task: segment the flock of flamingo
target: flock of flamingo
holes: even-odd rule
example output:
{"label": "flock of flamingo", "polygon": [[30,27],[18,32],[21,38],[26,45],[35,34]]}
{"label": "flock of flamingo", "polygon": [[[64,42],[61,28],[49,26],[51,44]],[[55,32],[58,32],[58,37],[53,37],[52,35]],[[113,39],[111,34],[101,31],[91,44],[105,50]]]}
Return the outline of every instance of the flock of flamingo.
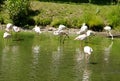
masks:
{"label": "flock of flamingo", "polygon": [[[82,40],[80,41],[84,40],[92,34],[95,34],[95,32],[91,30],[89,30],[87,25],[84,23],[83,23],[79,31],[75,33],[78,35],[74,40]],[[3,35],[3,38],[7,38],[11,37],[11,35],[10,31],[12,30],[17,33],[18,32],[22,31],[21,30],[21,28],[13,25],[14,24],[8,23],[6,26],[5,31]],[[68,36],[69,33],[63,30],[67,28],[66,26],[61,24],[62,25],[59,25],[58,29],[53,32],[54,36],[55,35],[63,36],[64,34],[64,36],[69,38],[69,34]],[[89,57],[93,51],[92,47],[88,46],[84,46],[84,52],[86,56],[86,59],[89,59]],[[109,26],[105,26],[104,29],[107,33],[108,34],[110,35],[112,40],[113,40],[113,35],[111,33],[111,27]],[[37,34],[41,34],[42,33],[39,26],[35,25],[35,28],[34,26],[33,31],[37,33]]]}

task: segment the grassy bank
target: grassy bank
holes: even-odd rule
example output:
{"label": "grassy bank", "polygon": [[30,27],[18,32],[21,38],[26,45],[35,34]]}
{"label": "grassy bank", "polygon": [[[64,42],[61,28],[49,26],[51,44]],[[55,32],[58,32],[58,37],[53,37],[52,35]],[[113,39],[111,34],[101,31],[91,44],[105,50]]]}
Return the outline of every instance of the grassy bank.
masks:
{"label": "grassy bank", "polygon": [[[70,28],[73,27],[73,28],[77,28],[81,27],[81,26],[83,22],[87,23],[87,24],[91,29],[96,30],[102,30],[105,25],[110,25],[115,29],[116,29],[120,30],[119,27],[120,27],[119,23],[120,19],[119,9],[120,10],[118,5],[98,5],[86,3],[80,4],[68,3],[70,4],[64,3],[58,3],[48,2],[32,1],[31,4],[31,8],[34,12],[35,13],[31,13],[31,17],[34,21],[34,24],[32,25],[36,24],[44,26],[49,25],[55,27],[56,27],[60,24],[63,24]],[[2,16],[0,17],[3,17],[4,23],[8,23],[10,20],[7,13],[1,14]],[[31,23],[33,23],[32,21]]]}

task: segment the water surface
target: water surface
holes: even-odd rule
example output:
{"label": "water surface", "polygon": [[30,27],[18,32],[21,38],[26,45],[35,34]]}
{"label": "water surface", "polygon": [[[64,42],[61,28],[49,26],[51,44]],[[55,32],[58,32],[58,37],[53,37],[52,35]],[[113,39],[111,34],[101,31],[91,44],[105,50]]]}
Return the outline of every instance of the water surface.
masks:
{"label": "water surface", "polygon": [[[42,36],[29,37],[23,40],[19,41],[13,41],[13,39],[9,39],[0,41],[0,81],[116,81],[120,80],[120,53],[120,39],[116,39],[113,41],[107,38],[99,37],[95,37],[86,42],[75,41],[72,37],[66,40],[64,44],[62,44],[59,42],[57,37],[53,37],[50,35],[40,35]],[[86,63],[85,60],[84,55],[83,48],[86,44],[92,47],[94,51],[93,52],[89,60],[89,63]]]}

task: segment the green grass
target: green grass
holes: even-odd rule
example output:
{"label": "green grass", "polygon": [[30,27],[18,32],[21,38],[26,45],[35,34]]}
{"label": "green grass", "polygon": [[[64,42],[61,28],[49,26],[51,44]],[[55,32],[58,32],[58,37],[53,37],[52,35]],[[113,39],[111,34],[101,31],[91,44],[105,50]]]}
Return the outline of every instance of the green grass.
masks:
{"label": "green grass", "polygon": [[[34,16],[33,17],[37,24],[48,25],[55,26],[55,27],[59,25],[60,24],[64,24],[68,26],[69,27],[75,27],[79,28],[83,22],[86,22],[91,28],[95,26],[103,26],[107,24],[107,25],[111,25],[115,27],[117,26],[116,22],[118,23],[119,18],[116,18],[119,16],[117,12],[117,10],[119,10],[117,5],[96,5],[87,3],[85,4],[74,4],[70,3],[72,4],[59,3],[45,2],[34,1],[31,3],[31,7],[33,10],[37,10],[41,12],[38,15]],[[43,22],[43,20],[47,22],[48,23]],[[113,17],[115,16],[115,18]],[[114,16],[113,15],[114,13]]]}
{"label": "green grass", "polygon": [[[119,20],[120,22],[119,13],[119,9],[118,5],[98,5],[86,3],[77,4],[73,3],[68,3],[70,4],[64,3],[60,3],[48,2],[32,1],[30,6],[31,8],[34,12],[31,17],[35,22],[35,24],[36,24],[44,26],[49,25],[54,27],[58,27],[59,24],[63,24],[70,28],[80,28],[83,22],[87,23],[91,29],[98,30],[98,29],[102,29],[105,25],[109,25],[113,26],[114,29],[120,29]],[[8,17],[7,13],[1,12],[1,13],[4,18],[4,23],[6,23],[11,22]]]}

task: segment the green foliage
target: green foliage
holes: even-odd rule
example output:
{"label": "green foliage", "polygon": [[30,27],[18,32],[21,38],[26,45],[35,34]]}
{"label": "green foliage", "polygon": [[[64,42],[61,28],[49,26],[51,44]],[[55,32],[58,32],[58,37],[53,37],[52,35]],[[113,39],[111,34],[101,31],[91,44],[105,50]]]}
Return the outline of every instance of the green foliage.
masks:
{"label": "green foliage", "polygon": [[60,17],[56,17],[55,19],[54,17],[51,23],[51,26],[55,26],[55,27],[59,25],[60,24],[68,25],[66,24],[67,22],[68,21],[64,18]]}
{"label": "green foliage", "polygon": [[29,2],[29,0],[6,0],[6,3],[5,1],[6,6],[5,6],[7,10],[10,17],[10,19],[13,19],[11,20],[15,23],[13,24],[21,25],[25,24],[25,22],[27,19],[28,14],[29,10],[29,5],[30,7]]}
{"label": "green foliage", "polygon": [[111,10],[108,14],[107,16],[108,24],[113,26],[114,27],[118,26],[120,21],[120,15],[119,11],[120,13],[120,8],[118,7],[116,7],[112,9]]}
{"label": "green foliage", "polygon": [[90,28],[91,29],[95,31],[102,31],[104,26],[104,24],[103,19],[99,16],[92,16],[91,20],[88,22],[88,24]]}
{"label": "green foliage", "polygon": [[90,21],[89,19],[88,24],[90,28],[99,26],[103,26],[103,22],[104,23],[102,18],[100,16],[92,15]]}
{"label": "green foliage", "polygon": [[0,24],[3,24],[4,22],[3,18],[0,14]]}
{"label": "green foliage", "polygon": [[39,15],[35,17],[34,18],[35,24],[45,26],[50,24],[52,19],[50,18],[52,17],[45,16],[47,17],[42,17]]}
{"label": "green foliage", "polygon": [[[110,24],[107,25],[110,25],[114,27],[118,27],[120,26],[119,23],[120,19],[119,10],[120,10],[118,6],[114,5],[105,5],[103,6],[86,3],[84,4],[74,4],[72,3],[68,4],[64,3],[64,4],[59,3],[43,2],[38,1],[34,1],[30,0],[33,2],[30,4],[29,4],[29,0],[21,1],[23,0],[8,0],[4,3],[7,5],[6,8],[9,13],[8,13],[2,12],[3,13],[1,17],[0,16],[0,21],[2,21],[5,23],[14,22],[12,23],[19,26],[24,25],[25,28],[30,28],[30,26],[32,26],[36,24],[39,25],[44,25],[42,26],[50,25],[56,27],[60,24],[63,24],[70,28],[71,27],[76,28],[80,28],[83,22],[84,24],[84,22],[92,29],[97,30],[102,29],[105,24],[106,26],[106,22]],[[31,11],[32,12],[29,12],[29,7],[30,5]],[[89,2],[91,1],[93,0],[89,0]],[[24,4],[25,2],[27,4]],[[24,3],[22,3],[23,1]],[[7,15],[9,14],[9,16]],[[8,17],[10,16],[10,18]]]}

